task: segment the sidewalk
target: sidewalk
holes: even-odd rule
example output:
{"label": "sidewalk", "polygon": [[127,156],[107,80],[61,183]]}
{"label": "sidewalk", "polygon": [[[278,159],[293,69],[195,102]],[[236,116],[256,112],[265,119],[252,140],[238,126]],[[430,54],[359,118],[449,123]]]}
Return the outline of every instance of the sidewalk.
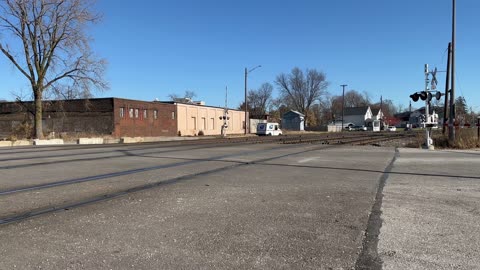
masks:
{"label": "sidewalk", "polygon": [[383,269],[480,269],[480,151],[428,151],[416,149],[400,149],[398,157],[387,180],[386,185],[383,191],[382,216],[383,222],[379,238],[378,253],[383,262]]}

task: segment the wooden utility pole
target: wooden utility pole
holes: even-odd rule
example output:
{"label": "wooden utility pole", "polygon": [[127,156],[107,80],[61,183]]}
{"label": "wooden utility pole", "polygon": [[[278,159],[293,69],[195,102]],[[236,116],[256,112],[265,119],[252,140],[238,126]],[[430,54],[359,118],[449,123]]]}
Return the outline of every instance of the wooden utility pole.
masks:
{"label": "wooden utility pole", "polygon": [[446,81],[445,91],[444,112],[444,120],[442,126],[442,131],[443,135],[445,135],[447,120],[448,116],[447,118],[447,112],[449,107],[448,105],[450,88],[450,84],[451,64],[451,52],[452,46],[451,41],[448,45],[448,55],[447,62]]}
{"label": "wooden utility pole", "polygon": [[450,102],[449,125],[449,142],[452,146],[455,141],[455,129],[454,125],[455,115],[455,57],[456,25],[456,0],[453,0],[452,3],[453,7],[452,8],[452,41],[451,48],[452,46],[451,57],[451,79]]}

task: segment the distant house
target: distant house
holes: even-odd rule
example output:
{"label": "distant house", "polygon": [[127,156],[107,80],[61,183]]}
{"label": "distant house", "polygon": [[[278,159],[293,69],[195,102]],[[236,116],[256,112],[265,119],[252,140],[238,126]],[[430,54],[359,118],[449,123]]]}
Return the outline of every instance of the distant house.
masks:
{"label": "distant house", "polygon": [[365,106],[361,107],[355,107],[345,108],[344,111],[344,115],[343,122],[346,123],[353,123],[354,125],[361,126],[363,125],[368,126],[368,123],[371,123],[372,120],[374,120],[372,111],[369,106]]}
{"label": "distant house", "polygon": [[[408,124],[409,124],[413,127],[421,127],[423,121],[422,118],[425,114],[426,112],[425,107],[423,107],[410,113],[409,119],[408,120]],[[429,113],[431,117],[430,121],[435,122],[436,122],[441,125],[443,119],[439,119],[438,115],[435,110],[434,108],[429,108]]]}
{"label": "distant house", "polygon": [[376,109],[372,109],[371,112],[372,110],[372,117],[373,115],[372,119],[375,120],[382,120],[384,117],[384,115],[380,108]]}
{"label": "distant house", "polygon": [[[396,126],[399,127],[407,127],[407,124],[409,124],[410,118],[412,113],[408,111],[405,112],[399,113],[398,113],[394,115],[394,119],[395,117],[398,121],[398,123],[394,125]],[[390,122],[389,125],[391,125]]]}
{"label": "distant house", "polygon": [[297,111],[291,110],[283,115],[282,118],[282,129],[289,130],[303,131],[304,130],[305,122],[305,115]]}

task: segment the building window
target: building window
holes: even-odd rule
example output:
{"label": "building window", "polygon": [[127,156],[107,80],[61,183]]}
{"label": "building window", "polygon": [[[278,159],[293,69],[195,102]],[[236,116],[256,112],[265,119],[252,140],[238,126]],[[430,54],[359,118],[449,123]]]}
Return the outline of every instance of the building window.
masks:
{"label": "building window", "polygon": [[191,117],[192,125],[191,125],[193,130],[197,130],[197,128],[196,117]]}
{"label": "building window", "polygon": [[125,109],[126,108],[122,107],[120,109],[120,118],[124,118]]}
{"label": "building window", "polygon": [[213,130],[215,129],[215,118],[212,118],[210,119],[211,125],[210,127],[212,131]]}
{"label": "building window", "polygon": [[207,128],[207,127],[206,124],[207,126],[206,118],[204,117],[202,117],[202,130],[206,130]]}
{"label": "building window", "polygon": [[171,114],[172,120],[175,120],[175,112],[172,112]]}
{"label": "building window", "polygon": [[133,118],[134,112],[133,108],[130,108],[129,111],[129,118]]}
{"label": "building window", "polygon": [[138,118],[139,116],[139,109],[135,109],[135,118]]}
{"label": "building window", "polygon": [[146,119],[148,118],[148,113],[146,109],[144,109],[143,112],[143,118]]}
{"label": "building window", "polygon": [[155,110],[153,111],[154,115],[154,119],[157,119],[158,117],[158,110]]}

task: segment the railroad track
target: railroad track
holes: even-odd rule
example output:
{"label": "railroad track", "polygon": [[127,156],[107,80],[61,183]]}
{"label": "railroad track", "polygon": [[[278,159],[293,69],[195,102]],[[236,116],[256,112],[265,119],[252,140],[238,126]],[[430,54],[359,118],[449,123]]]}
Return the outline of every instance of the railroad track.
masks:
{"label": "railroad track", "polygon": [[[260,149],[213,156],[206,158],[198,158],[178,159],[176,162],[127,170],[122,170],[109,173],[59,180],[48,181],[44,183],[28,185],[0,190],[0,203],[4,204],[8,202],[23,201],[24,207],[14,207],[10,210],[0,210],[0,225],[15,222],[29,218],[63,210],[67,210],[77,207],[123,196],[136,192],[190,180],[198,176],[207,175],[251,164],[259,164],[263,162],[306,153],[340,145],[365,145],[377,143],[383,141],[401,139],[411,135],[400,133],[358,134],[341,134],[300,135],[275,137],[248,137],[209,139],[171,143],[151,143],[135,145],[115,145],[130,155],[123,154],[119,157],[146,158],[153,158],[175,160],[174,157],[155,156],[161,154],[187,152],[205,148],[211,148],[215,145],[225,147],[260,143],[265,145]],[[160,172],[168,169],[181,170],[188,166],[202,164],[215,164],[218,163],[225,164],[220,167],[155,181],[150,181],[148,177],[154,177]],[[102,153],[87,151],[96,147],[79,148],[88,152],[77,154],[60,154],[55,157],[68,158],[77,155],[93,155]],[[255,158],[250,161],[239,161],[234,158],[244,155],[256,157],[267,152],[274,154],[267,158]],[[86,193],[85,196],[73,199],[69,196],[74,190]],[[292,148],[294,152],[286,155],[274,153],[284,148]],[[77,162],[87,160],[96,160],[90,157],[83,159],[66,160],[61,162]],[[132,181],[138,174],[148,179]],[[19,168],[14,166],[0,168],[5,170]],[[74,147],[61,148],[66,150],[79,149]],[[19,158],[18,161],[28,160],[33,157],[26,157],[25,159]],[[313,144],[306,150],[304,144]],[[41,201],[34,201],[37,196],[41,197]],[[54,161],[46,165],[55,164],[61,161]],[[35,166],[35,164],[28,164],[24,167]],[[106,150],[104,146],[100,146],[100,150]],[[57,199],[50,199],[54,197],[61,196]],[[39,163],[45,166],[45,161]],[[134,152],[139,151],[143,153]]]}

